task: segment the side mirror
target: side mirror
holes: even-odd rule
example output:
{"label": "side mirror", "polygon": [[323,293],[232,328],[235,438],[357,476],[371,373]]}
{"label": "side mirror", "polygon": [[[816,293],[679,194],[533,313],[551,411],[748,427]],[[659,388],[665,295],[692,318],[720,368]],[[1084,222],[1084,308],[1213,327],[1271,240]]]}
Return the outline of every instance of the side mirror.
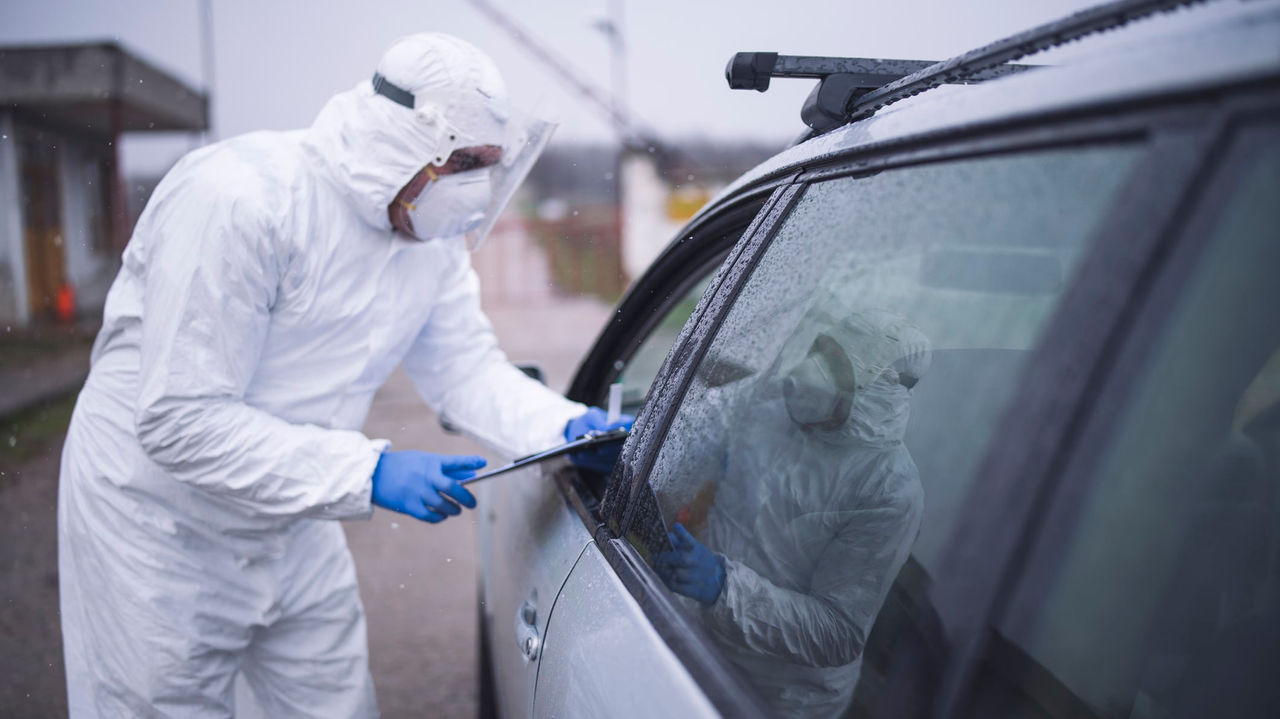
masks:
{"label": "side mirror", "polygon": [[547,385],[545,374],[541,366],[535,363],[520,363],[515,365],[519,370],[529,377],[544,385]]}

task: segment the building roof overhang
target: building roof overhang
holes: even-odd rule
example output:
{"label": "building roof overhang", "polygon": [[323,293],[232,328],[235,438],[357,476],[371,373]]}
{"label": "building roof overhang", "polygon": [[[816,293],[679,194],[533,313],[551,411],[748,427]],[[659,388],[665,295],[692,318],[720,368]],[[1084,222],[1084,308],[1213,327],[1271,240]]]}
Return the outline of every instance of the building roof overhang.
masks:
{"label": "building roof overhang", "polygon": [[114,42],[0,47],[0,110],[12,110],[31,121],[95,136],[109,137],[118,132],[153,131],[201,131],[208,127],[208,97],[135,56]]}

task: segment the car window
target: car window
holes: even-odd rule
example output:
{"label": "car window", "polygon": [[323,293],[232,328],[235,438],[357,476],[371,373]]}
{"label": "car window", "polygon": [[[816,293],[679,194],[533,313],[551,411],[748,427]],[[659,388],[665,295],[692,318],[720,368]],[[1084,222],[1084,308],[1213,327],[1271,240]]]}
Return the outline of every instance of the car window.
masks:
{"label": "car window", "polygon": [[[649,329],[634,352],[628,358],[615,360],[614,367],[617,373],[614,382],[622,385],[622,399],[621,412],[634,417],[638,415],[652,383],[678,336],[709,284],[719,261],[703,267],[701,277],[694,277],[694,285],[675,302],[667,306],[659,321]],[[616,444],[605,450],[576,455],[573,463],[580,488],[586,491],[584,498],[590,511],[598,511],[598,500],[604,496],[606,484],[617,463],[621,446]],[[595,404],[607,407],[607,393],[602,392]],[[563,459],[554,466],[564,467]]]}
{"label": "car window", "polygon": [[710,210],[680,231],[676,238],[630,288],[620,304],[613,319],[604,329],[591,352],[577,372],[568,392],[569,398],[589,404],[603,406],[608,402],[611,383],[623,384],[623,412],[637,416],[648,391],[676,340],[724,260],[769,198],[769,194],[757,193],[725,206]]}
{"label": "car window", "polygon": [[695,308],[699,300],[706,289],[719,262],[707,266],[705,275],[672,306],[665,313],[660,321],[653,327],[637,349],[622,365],[615,381],[623,384],[622,412],[633,416],[637,415],[648,390],[683,326]]}
{"label": "car window", "polygon": [[[683,229],[678,237],[633,286],[576,375],[567,395],[581,402],[603,407],[608,406],[611,384],[622,384],[622,413],[636,417],[668,354],[727,256],[769,197],[765,194],[710,213],[706,217]],[[576,456],[575,472],[565,476],[576,484],[585,510],[593,516],[585,521],[598,522],[597,512],[622,448],[615,446],[609,450],[593,453],[591,457]]]}
{"label": "car window", "polygon": [[[1280,717],[1280,693],[1273,674],[1280,661],[1280,319],[1280,234],[1280,134],[1270,133],[1266,142],[1244,143],[1225,205],[1206,236],[1207,251],[1196,259],[1157,339],[1131,339],[1127,351],[1137,369],[1101,391],[1103,398],[1119,393],[1127,399],[1094,420],[1110,446],[1101,452],[1079,453],[1063,477],[1064,487],[1091,486],[1088,496],[1073,506],[1053,507],[1047,526],[1073,525],[1067,513],[1078,516],[1073,529],[1032,552],[1028,576],[1019,583],[1008,615],[997,627],[983,665],[972,715],[1018,717]],[[1138,328],[1158,321],[1138,318]]]}
{"label": "car window", "polygon": [[895,613],[896,631],[922,631],[941,641],[926,594],[965,489],[1011,393],[1024,363],[1070,279],[1080,257],[1141,152],[1139,144],[1109,144],[944,162],[823,181],[807,189],[742,288],[693,376],[640,499],[656,511],[637,511],[625,534],[712,637],[722,655],[741,670],[781,714],[837,715],[848,707],[856,685],[880,681],[879,660],[862,666],[873,624],[893,584],[906,595],[890,602],[917,606],[910,616]]}

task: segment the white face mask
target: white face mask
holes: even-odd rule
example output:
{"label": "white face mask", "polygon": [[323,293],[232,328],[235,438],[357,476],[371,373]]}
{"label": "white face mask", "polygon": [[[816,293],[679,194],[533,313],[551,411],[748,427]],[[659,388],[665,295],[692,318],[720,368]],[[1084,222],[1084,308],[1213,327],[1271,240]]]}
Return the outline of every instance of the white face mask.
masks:
{"label": "white face mask", "polygon": [[427,185],[414,201],[409,204],[408,214],[415,237],[425,240],[458,236],[476,228],[483,222],[491,199],[490,174],[487,168],[442,176]]}
{"label": "white face mask", "polygon": [[849,413],[848,393],[840,390],[816,354],[811,354],[787,374],[782,383],[783,395],[787,411],[792,420],[801,426],[834,429],[843,424]]}

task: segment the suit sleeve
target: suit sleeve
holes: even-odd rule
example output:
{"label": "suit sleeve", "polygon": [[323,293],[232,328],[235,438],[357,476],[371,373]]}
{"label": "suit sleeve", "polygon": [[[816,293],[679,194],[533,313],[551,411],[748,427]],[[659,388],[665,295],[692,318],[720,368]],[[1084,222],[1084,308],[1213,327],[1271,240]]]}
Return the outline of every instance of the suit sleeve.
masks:
{"label": "suit sleeve", "polygon": [[427,323],[402,364],[423,398],[436,412],[470,436],[506,456],[526,455],[564,442],[563,431],[568,421],[586,411],[586,406],[569,400],[528,377],[511,364],[499,346],[491,324],[480,308],[479,281],[464,251],[460,251]]}
{"label": "suit sleeve", "polygon": [[134,238],[142,247],[134,261],[146,262],[139,391],[135,409],[136,434],[146,454],[172,476],[258,514],[341,519],[366,516],[371,512],[371,475],[386,442],[370,440],[358,432],[294,424],[247,404],[244,398],[262,351],[281,274],[291,255],[272,219],[265,193],[246,191],[245,184],[176,170],[159,189]]}
{"label": "suit sleeve", "polygon": [[861,501],[856,507],[836,508],[792,525],[792,532],[832,532],[825,546],[813,542],[814,537],[796,536],[779,539],[822,547],[809,587],[802,589],[779,586],[737,559],[725,558],[726,580],[719,599],[703,612],[709,628],[725,640],[759,655],[777,657],[808,666],[829,667],[847,665],[861,656],[872,626],[892,582],[905,562],[919,527],[924,502],[913,474],[908,483],[886,482],[900,490]]}

